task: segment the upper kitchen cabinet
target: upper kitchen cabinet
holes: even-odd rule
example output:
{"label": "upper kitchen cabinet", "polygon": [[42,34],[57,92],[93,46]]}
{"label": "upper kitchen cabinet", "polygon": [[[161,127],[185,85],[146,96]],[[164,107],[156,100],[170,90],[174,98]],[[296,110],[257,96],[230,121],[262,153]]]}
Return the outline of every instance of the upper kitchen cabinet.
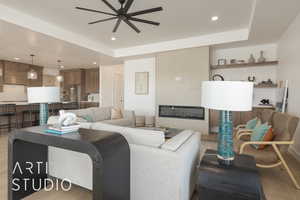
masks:
{"label": "upper kitchen cabinet", "polygon": [[29,79],[28,82],[28,87],[41,87],[43,84],[43,67],[33,65],[29,65],[28,70],[28,71],[33,70],[36,72],[37,72],[37,79]]}
{"label": "upper kitchen cabinet", "polygon": [[86,69],[85,72],[86,91],[84,91],[88,94],[93,93],[99,93],[99,68],[93,68],[91,69]]}
{"label": "upper kitchen cabinet", "polygon": [[23,85],[27,85],[28,83],[27,73],[29,68],[29,65],[21,63],[12,62],[8,61],[4,61],[4,84],[8,84]]}
{"label": "upper kitchen cabinet", "polygon": [[61,74],[64,78],[64,83],[63,81],[64,86],[80,85],[84,84],[84,78],[85,78],[84,74],[84,70],[82,69],[72,69],[70,70],[63,70],[62,69]]}

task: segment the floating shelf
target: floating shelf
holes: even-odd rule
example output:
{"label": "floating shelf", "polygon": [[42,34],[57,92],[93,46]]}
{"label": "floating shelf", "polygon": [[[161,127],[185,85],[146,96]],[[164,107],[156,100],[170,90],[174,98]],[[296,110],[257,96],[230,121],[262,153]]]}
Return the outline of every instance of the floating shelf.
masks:
{"label": "floating shelf", "polygon": [[254,88],[278,88],[278,86],[262,86],[254,85]]}
{"label": "floating shelf", "polygon": [[222,69],[239,68],[257,67],[262,67],[272,65],[277,65],[278,63],[278,61],[265,61],[267,62],[255,63],[248,63],[234,64],[218,65],[212,65],[210,66],[211,70]]}

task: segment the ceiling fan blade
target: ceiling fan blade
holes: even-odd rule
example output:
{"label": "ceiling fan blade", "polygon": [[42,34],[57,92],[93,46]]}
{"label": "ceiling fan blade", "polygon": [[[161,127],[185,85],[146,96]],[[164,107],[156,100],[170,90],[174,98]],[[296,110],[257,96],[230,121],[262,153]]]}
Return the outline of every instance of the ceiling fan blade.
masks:
{"label": "ceiling fan blade", "polygon": [[106,0],[102,0],[105,4],[117,14],[118,14],[118,11]]}
{"label": "ceiling fan blade", "polygon": [[99,20],[93,22],[87,23],[91,25],[92,24],[94,24],[107,21],[119,18],[117,17],[112,17],[110,18]]}
{"label": "ceiling fan blade", "polygon": [[158,26],[161,24],[158,22],[150,21],[142,19],[131,17],[128,19],[130,20],[143,23],[154,25]]}
{"label": "ceiling fan blade", "polygon": [[86,8],[78,7],[74,7],[77,9],[86,11],[99,13],[113,16],[117,16],[118,15],[114,14],[106,12],[95,10]]}
{"label": "ceiling fan blade", "polygon": [[159,7],[155,8],[144,10],[131,13],[130,13],[126,15],[133,16],[139,15],[146,14],[154,12],[162,11],[164,9],[162,7]]}
{"label": "ceiling fan blade", "polygon": [[123,19],[119,18],[113,30],[113,32],[114,34],[117,30],[122,20]]}
{"label": "ceiling fan blade", "polygon": [[123,19],[123,21],[127,24],[138,33],[142,32],[132,23],[127,19]]}
{"label": "ceiling fan blade", "polygon": [[124,8],[125,13],[127,13],[131,7],[133,2],[133,0],[127,0],[126,4]]}

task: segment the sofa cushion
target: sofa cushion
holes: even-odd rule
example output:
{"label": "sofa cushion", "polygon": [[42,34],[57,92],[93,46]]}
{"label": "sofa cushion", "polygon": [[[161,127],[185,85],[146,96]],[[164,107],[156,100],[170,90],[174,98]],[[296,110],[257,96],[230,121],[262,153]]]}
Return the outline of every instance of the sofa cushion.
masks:
{"label": "sofa cushion", "polygon": [[73,113],[78,117],[86,119],[87,118],[88,118],[94,122],[95,120],[93,115],[93,111],[92,108],[88,108],[86,109],[70,110],[65,111],[68,113],[68,112]]}
{"label": "sofa cushion", "polygon": [[128,127],[131,127],[132,125],[132,120],[128,119],[119,119],[115,120],[106,120],[101,122],[113,125]]}
{"label": "sofa cushion", "polygon": [[184,131],[183,131],[174,137],[164,143],[161,147],[163,149],[171,151],[177,151],[177,149],[179,149],[181,145],[185,143],[192,135],[193,134],[191,130],[186,130]]}
{"label": "sofa cushion", "polygon": [[121,109],[117,108],[112,108],[111,111],[111,120],[123,119],[121,118],[123,118]]}
{"label": "sofa cushion", "polygon": [[155,147],[160,147],[165,141],[164,133],[160,131],[145,130],[143,129],[131,128],[113,125],[107,124],[102,122],[92,123],[91,129],[108,131],[115,132],[122,134],[126,139],[129,144],[135,144],[148,146]]}
{"label": "sofa cushion", "polygon": [[163,144],[165,143],[165,137],[164,132],[160,131],[147,130],[136,128],[125,128],[124,130],[124,134],[129,134],[133,144],[137,144],[142,145],[154,147],[159,147]]}
{"label": "sofa cushion", "polygon": [[91,108],[92,113],[94,121],[97,122],[106,120],[110,120],[111,118],[111,107],[93,107],[95,108]]}

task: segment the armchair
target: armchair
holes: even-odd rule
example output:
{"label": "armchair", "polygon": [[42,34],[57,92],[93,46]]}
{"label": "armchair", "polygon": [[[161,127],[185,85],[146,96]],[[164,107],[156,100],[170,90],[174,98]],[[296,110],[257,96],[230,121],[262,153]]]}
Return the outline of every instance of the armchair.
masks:
{"label": "armchair", "polygon": [[[235,141],[236,151],[240,154],[249,154],[255,157],[257,162],[257,166],[263,168],[271,168],[276,167],[282,165],[286,170],[290,178],[297,189],[300,189],[300,186],[284,158],[284,154],[287,153],[289,145],[295,144],[294,143],[293,137],[297,127],[299,121],[298,117],[291,116],[287,114],[280,113],[274,112],[270,120],[270,124],[272,125],[274,134],[275,136],[273,141],[250,141],[250,137],[253,131],[244,131],[241,129],[236,135]],[[263,145],[267,145],[265,149],[261,150],[258,150],[252,147],[253,144]]]}

